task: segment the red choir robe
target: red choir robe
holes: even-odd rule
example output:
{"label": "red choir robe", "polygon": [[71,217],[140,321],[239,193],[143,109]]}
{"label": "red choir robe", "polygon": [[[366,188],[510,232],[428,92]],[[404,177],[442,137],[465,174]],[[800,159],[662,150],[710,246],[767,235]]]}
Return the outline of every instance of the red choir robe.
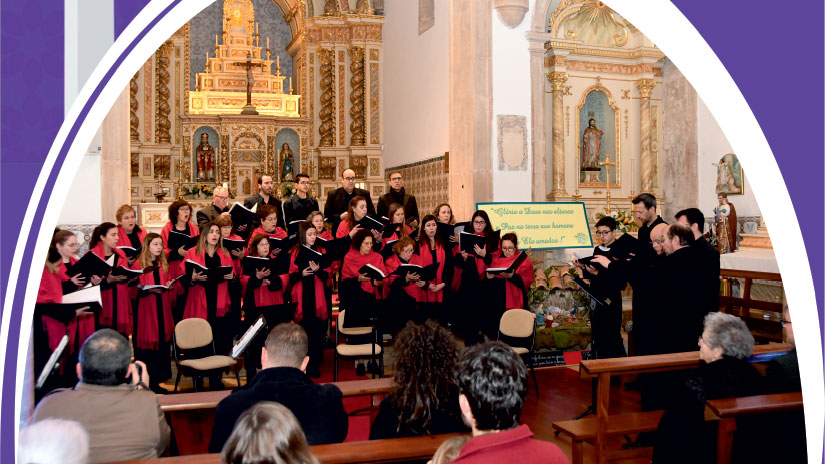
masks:
{"label": "red choir robe", "polygon": [[[128,280],[117,284],[113,284],[106,289],[101,289],[102,310],[99,317],[99,324],[104,327],[109,327],[113,328],[120,333],[128,336],[132,334],[133,323],[131,302],[129,293]],[[113,252],[116,256],[114,266],[120,266],[129,267],[126,255],[120,250],[114,247]],[[104,244],[99,242],[97,246],[88,251],[105,260]]]}
{"label": "red choir robe", "polygon": [[[272,233],[266,232],[262,226],[260,226],[253,230],[249,236],[250,242],[256,235],[261,234],[267,235],[269,237],[277,239],[282,239],[287,238],[287,234],[281,227],[276,227]],[[285,253],[289,250],[281,250],[281,253]],[[248,246],[247,244],[246,254],[248,255]],[[271,252],[275,252],[272,249]]]}
{"label": "red choir robe", "polygon": [[[400,239],[398,232],[396,231],[389,237],[383,237],[382,240],[382,249],[389,242]],[[412,231],[412,230],[409,226],[405,225],[403,226],[406,230],[406,234],[404,234],[404,236],[408,236]]]}
{"label": "red choir robe", "polygon": [[[520,276],[523,283],[523,288],[515,284],[509,279],[500,274],[493,277],[506,280],[505,287],[506,296],[505,301],[505,309],[509,310],[514,308],[529,309],[525,307],[526,295],[526,290],[532,285],[534,278],[533,266],[530,259],[525,259],[515,271],[514,275]],[[494,253],[490,267],[501,268],[509,267],[518,256],[518,251],[512,257],[505,257],[498,251]]]}
{"label": "red choir robe", "polygon": [[[183,317],[188,318],[197,317],[206,320],[208,315],[206,296],[206,291],[203,285],[197,283],[189,288],[189,290]],[[228,280],[217,284],[217,296],[216,317],[223,317],[230,311],[230,303],[228,291]],[[193,247],[187,251],[184,261],[191,260],[205,267],[205,249],[199,255],[196,251],[197,247]],[[221,266],[233,266],[232,259],[228,253],[219,248],[216,251],[220,259]]]}
{"label": "red choir robe", "polygon": [[[56,272],[52,272],[46,267],[44,267],[37,296],[36,303],[62,303],[63,290],[62,285],[68,278],[65,273],[65,267],[61,264],[60,269]],[[49,349],[53,351],[58,345],[61,338],[65,335],[69,335],[69,343],[66,348],[67,352],[74,352],[77,318],[72,319],[67,325],[61,322],[48,316],[42,315],[42,321],[43,329],[48,337],[48,343]],[[93,323],[95,318],[91,318]]]}
{"label": "red choir robe", "polygon": [[[446,250],[440,245],[436,243],[436,257],[438,264],[435,280],[428,282],[437,285],[441,284],[443,281],[443,275],[446,263]],[[427,245],[426,249],[420,249],[418,257],[419,257],[419,264],[423,267],[429,266],[433,263],[431,250],[429,249],[429,245]],[[437,302],[439,303],[443,301],[443,295],[445,286],[442,290],[435,292],[430,291],[427,286],[425,288],[426,292],[424,301],[429,302]]]}
{"label": "red choir robe", "polygon": [[[337,274],[341,268],[341,260],[333,260],[329,269],[329,274],[328,281],[326,285],[331,286],[332,284],[332,276]],[[318,237],[328,241],[331,241],[335,239],[330,231],[325,229]],[[328,251],[324,249],[325,254]]]}
{"label": "red choir robe", "polygon": [[[287,276],[283,275],[271,275],[266,278],[273,282],[276,279],[280,280],[282,285],[281,289],[275,290],[271,290],[266,286],[261,285],[253,291],[254,299],[254,306],[258,308],[273,305],[279,305],[284,303],[283,296],[283,290]],[[246,295],[248,284],[252,276],[241,275],[242,293]]]}
{"label": "red choir robe", "polygon": [[[233,265],[233,271],[235,274],[235,276],[242,276],[242,268],[241,259],[236,259],[230,252],[230,256],[233,262],[232,267]],[[226,237],[226,239],[235,240],[243,240],[243,238],[236,234],[232,233]]]}
{"label": "red choir robe", "polygon": [[[403,278],[396,275],[390,275],[403,263],[395,252],[385,262],[385,267],[387,278],[383,287],[383,292],[384,298],[388,298],[390,293],[392,284],[398,279]],[[419,288],[413,281],[403,287],[406,293],[418,302],[427,302],[427,287]],[[414,264],[424,266],[421,259],[418,255],[413,254],[407,264]]]}
{"label": "red choir robe", "polygon": [[[483,258],[479,258],[470,252],[468,258],[472,257],[475,258],[475,262],[479,277],[482,281],[484,277],[484,272],[488,266],[485,263]],[[453,278],[452,287],[452,291],[458,291],[461,283],[461,278],[463,270],[461,267],[456,267]],[[456,262],[462,262],[460,247],[456,245],[454,255]],[[484,233],[476,233],[474,234],[484,237]],[[487,253],[490,253],[488,245]]]}
{"label": "red choir robe", "polygon": [[[174,226],[170,220],[163,228],[160,234],[164,244],[164,248],[169,266],[168,272],[170,279],[176,278],[184,273],[184,258],[177,260],[169,260],[169,258],[172,253],[177,254],[177,250],[172,250],[168,248],[169,238],[169,234],[174,228]],[[184,290],[180,282],[176,282],[171,291],[171,297],[173,301],[177,299],[177,297],[183,294]],[[187,223],[190,236],[198,236],[199,233],[196,225],[191,222]]]}
{"label": "red choir robe", "polygon": [[338,227],[336,231],[335,238],[341,238],[349,234],[351,230],[351,228],[348,221],[346,220],[345,220],[340,222]]}
{"label": "red choir robe", "polygon": [[[117,246],[126,246],[131,247],[133,246],[125,230],[122,226],[118,225],[117,227],[119,236]],[[136,225],[135,227],[138,231],[138,236],[142,247],[143,240],[147,234],[146,229],[142,229]]]}
{"label": "red choir robe", "polygon": [[[328,320],[328,311],[325,290],[325,286],[329,280],[328,277],[324,282],[316,273],[313,277],[314,285],[315,314],[318,319],[324,320]],[[295,321],[300,323],[303,319],[303,279],[299,279],[292,285],[290,293],[293,301],[298,304],[295,310]],[[302,276],[302,269],[299,269],[295,263],[300,248],[295,248],[290,254],[289,274],[297,273]],[[317,251],[324,253],[327,251],[320,247]],[[329,272],[329,268],[318,270],[321,270]]]}
{"label": "red choir robe", "polygon": [[[382,256],[378,253],[371,251],[366,255],[362,255],[359,250],[351,250],[344,256],[342,267],[342,279],[356,278],[361,274],[357,271],[366,264],[370,264],[382,271],[386,276],[385,268]],[[361,289],[369,294],[377,295],[377,289],[373,285],[371,280],[366,282],[361,282]]]}
{"label": "red choir robe", "polygon": [[[159,348],[159,328],[156,293],[151,293],[142,297],[139,292],[137,298],[138,304],[136,344],[138,349],[155,350]],[[170,342],[174,327],[174,323],[171,312],[172,298],[169,291],[165,291],[160,294],[163,311],[162,312],[164,331],[164,342]],[[168,268],[165,272],[159,265],[159,279],[155,279],[154,272],[148,272],[138,277],[138,285],[164,285],[172,279],[169,274]],[[131,268],[137,270],[143,269],[137,259]]]}

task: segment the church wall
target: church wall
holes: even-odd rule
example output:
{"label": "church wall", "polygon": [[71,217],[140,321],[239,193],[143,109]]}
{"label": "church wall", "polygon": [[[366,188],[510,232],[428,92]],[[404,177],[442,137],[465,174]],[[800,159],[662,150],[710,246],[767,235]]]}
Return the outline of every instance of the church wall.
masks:
{"label": "church wall", "polygon": [[[707,107],[701,99],[697,97],[697,121],[699,145],[698,166],[699,184],[701,188],[699,192],[699,207],[707,217],[713,216],[713,210],[718,204],[715,191],[715,187],[717,179],[717,170],[713,163],[718,163],[723,156],[733,151],[725,136]],[[761,216],[761,212],[749,183],[747,175],[747,166],[743,166],[745,182],[743,195],[729,195],[729,201],[736,207],[737,218],[742,222],[742,217],[752,217]]]}
{"label": "church wall", "polygon": [[383,133],[384,141],[383,158],[385,167],[395,166],[417,162],[443,155],[449,150],[448,92],[449,60],[449,1],[435,1],[435,26],[418,36],[418,2],[405,0],[390,0],[385,3],[385,26],[383,30],[384,62],[384,128]]}
{"label": "church wall", "polygon": [[[492,92],[493,96],[492,111],[491,152],[493,171],[493,202],[531,202],[532,171],[532,157],[530,153],[531,100],[529,44],[525,36],[531,23],[526,16],[520,25],[512,29],[505,26],[499,19],[496,12],[492,9]],[[509,126],[508,133],[517,133],[521,122],[515,120],[509,123],[505,120],[499,121],[499,115],[511,115],[524,118],[523,132],[526,136],[523,148],[516,140],[517,136],[512,136],[512,148],[507,144],[508,150],[513,152],[512,164],[500,159],[499,144],[499,132],[502,125]]]}

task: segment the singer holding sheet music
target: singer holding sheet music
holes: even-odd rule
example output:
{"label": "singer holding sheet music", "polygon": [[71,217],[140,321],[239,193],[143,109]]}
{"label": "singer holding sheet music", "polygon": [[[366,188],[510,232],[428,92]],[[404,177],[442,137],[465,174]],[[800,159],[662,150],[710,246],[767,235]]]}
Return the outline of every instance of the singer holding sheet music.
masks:
{"label": "singer holding sheet music", "polygon": [[[349,234],[352,238],[351,232],[356,228],[361,228],[358,224],[368,213],[368,208],[366,199],[360,196],[356,196],[350,201],[346,218],[340,222],[336,231],[335,238],[342,238]],[[372,244],[381,243],[381,233],[372,229],[371,236],[373,237]]]}
{"label": "singer holding sheet music", "polygon": [[[118,247],[124,246],[139,250],[147,233],[137,225],[136,214],[131,205],[122,205],[117,209],[115,217],[118,224]],[[130,264],[134,262],[135,257],[130,257],[128,260]]]}
{"label": "singer holding sheet music", "polygon": [[[384,326],[388,332],[394,334],[404,327],[409,320],[416,319],[417,309],[417,303],[426,301],[425,287],[429,284],[421,278],[420,273],[406,273],[403,277],[393,274],[402,264],[422,265],[420,257],[414,253],[415,243],[410,237],[404,236],[396,241],[392,248],[394,253],[385,262],[387,277],[384,287],[384,294],[389,303],[387,307],[390,313],[384,317]],[[416,322],[425,322],[421,320]]]}
{"label": "singer holding sheet music", "polygon": [[347,310],[345,322],[347,326],[352,327],[370,326],[374,324],[373,317],[377,315],[377,302],[378,288],[384,283],[380,280],[372,279],[361,273],[361,268],[368,264],[374,267],[386,275],[383,257],[373,250],[374,239],[369,230],[361,230],[354,235],[350,251],[343,258],[340,291],[340,297],[343,308]]}
{"label": "singer holding sheet music", "polygon": [[329,309],[327,305],[327,287],[329,280],[329,264],[325,268],[321,268],[322,262],[309,260],[305,262],[299,258],[302,247],[307,247],[318,253],[324,254],[326,251],[317,246],[317,229],[309,222],[301,222],[298,228],[298,242],[292,249],[290,253],[289,282],[291,301],[297,304],[294,317],[296,322],[302,325],[308,336],[308,349],[309,363],[307,367],[307,374],[315,378],[320,377],[319,365],[323,359],[323,352],[324,336],[329,315]]}
{"label": "singer holding sheet music", "polygon": [[389,206],[388,215],[390,225],[399,224],[393,233],[388,237],[382,236],[382,247],[388,243],[386,242],[392,242],[400,238],[409,236],[412,231],[410,227],[406,225],[404,207],[397,203],[393,203]]}
{"label": "singer holding sheet music", "polygon": [[452,261],[453,256],[449,246],[444,243],[442,237],[438,233],[436,216],[428,214],[421,219],[421,230],[418,235],[418,241],[421,266],[427,266],[433,263],[439,263],[435,279],[429,282],[425,289],[425,301],[429,303],[443,303],[445,299],[446,283],[451,281],[454,268]]}
{"label": "singer holding sheet music", "polygon": [[[513,272],[504,272],[496,274],[486,273],[487,281],[485,285],[490,299],[487,327],[485,333],[492,339],[497,335],[500,318],[506,310],[518,308],[523,309],[529,309],[527,294],[527,289],[533,284],[534,274],[532,263],[529,258],[525,258],[516,268]],[[490,264],[490,268],[509,268],[519,258],[518,239],[516,233],[507,233],[501,237],[500,250],[493,253],[493,258]]]}
{"label": "singer holding sheet music", "polygon": [[[229,283],[230,309],[231,333],[234,335],[243,335],[240,333],[242,294],[242,285],[240,277],[242,274],[241,259],[243,258],[243,246],[245,242],[244,238],[238,234],[230,215],[220,215],[215,219],[215,223],[220,227],[222,243],[227,250],[231,254],[234,277]],[[229,246],[233,244],[236,246]]]}
{"label": "singer holding sheet music", "polygon": [[[137,313],[135,317],[135,330],[133,338],[135,360],[143,361],[147,368],[150,381],[150,389],[156,393],[169,393],[164,389],[159,387],[159,383],[171,378],[170,355],[170,343],[174,326],[171,310],[171,297],[168,290],[172,280],[169,276],[169,267],[164,251],[163,241],[159,234],[149,232],[143,240],[141,251],[133,264],[133,269],[137,270],[152,269],[139,277],[137,293]],[[141,288],[145,286],[164,286],[150,289]]]}
{"label": "singer holding sheet music", "polygon": [[486,211],[480,210],[473,213],[471,220],[472,233],[485,238],[485,243],[483,247],[476,244],[473,248],[473,255],[458,249],[455,261],[455,265],[461,273],[460,285],[457,293],[456,306],[457,315],[454,319],[464,336],[465,344],[470,346],[483,340],[482,332],[484,321],[478,315],[478,309],[487,307],[484,290],[482,284],[485,270],[492,260],[492,251],[498,247],[497,243],[492,242],[496,239]]}
{"label": "singer holding sheet music", "polygon": [[[99,327],[112,328],[127,338],[132,333],[133,319],[128,284],[126,276],[116,276],[111,273],[101,282],[101,289],[102,309],[98,322]],[[114,223],[104,222],[93,230],[89,245],[89,253],[93,253],[104,260],[109,260],[114,254],[113,269],[119,266],[130,267],[124,252],[116,248],[119,238],[118,230]]]}
{"label": "singer holding sheet music", "polygon": [[[224,275],[222,281],[209,282],[205,273],[195,270],[191,274],[187,272],[181,279],[189,288],[186,305],[184,311],[184,318],[196,317],[207,320],[212,327],[216,350],[218,354],[227,354],[231,346],[231,332],[227,326],[226,316],[230,308],[230,303],[228,293],[228,281],[232,279],[234,275],[231,270]],[[190,260],[208,269],[225,266],[231,268],[232,264],[231,256],[222,246],[219,226],[213,223],[209,223],[205,226],[196,246],[187,251],[185,260]]]}
{"label": "singer holding sheet music", "polygon": [[[169,248],[169,237],[171,230],[192,237],[198,236],[198,228],[191,222],[192,206],[186,201],[181,199],[173,202],[168,209],[169,222],[162,228],[161,235],[169,267],[169,275],[173,280],[184,274],[183,259],[187,251],[182,247],[173,250]],[[181,320],[186,299],[186,288],[179,283],[174,283],[171,295],[173,307],[173,319],[177,322]]]}
{"label": "singer holding sheet music", "polygon": [[[67,267],[77,261],[74,257],[78,247],[76,236],[71,232],[64,229],[55,232],[51,241],[39,288],[35,306],[35,316],[33,326],[34,365],[35,375],[39,375],[44,366],[64,335],[69,335],[69,342],[64,351],[61,366],[61,375],[54,381],[46,384],[52,388],[73,386],[77,381],[73,367],[76,361],[79,347],[95,329],[93,313],[87,311],[83,308],[73,309],[56,307],[61,303],[64,294],[77,290],[85,284],[87,279],[80,274],[70,278],[66,275]],[[52,310],[57,311],[62,310],[72,310],[75,314],[66,317],[70,320],[66,323],[47,315]],[[98,285],[102,279],[95,276],[93,283]]]}
{"label": "singer holding sheet music", "polygon": [[[241,275],[241,282],[244,289],[243,309],[244,313],[244,325],[247,329],[261,314],[259,308],[283,304],[283,283],[282,276],[272,275],[272,270],[269,266],[270,247],[267,234],[263,233],[253,235],[249,245],[248,256],[255,258],[261,258],[265,260],[260,267],[256,264],[253,275]],[[259,333],[250,343],[245,352],[245,366],[248,383],[261,367],[261,360],[260,355],[267,333]],[[267,326],[273,326],[282,321],[268,321]],[[291,316],[287,320],[291,320]]]}
{"label": "singer holding sheet music", "polygon": [[[270,205],[263,204],[258,206],[256,213],[256,217],[260,222],[260,226],[255,229],[251,232],[250,237],[254,237],[259,234],[264,234],[270,237],[278,239],[283,239],[288,236],[284,229],[278,226],[280,213],[280,209]],[[287,250],[275,249],[269,251],[273,257],[279,255],[281,251]]]}

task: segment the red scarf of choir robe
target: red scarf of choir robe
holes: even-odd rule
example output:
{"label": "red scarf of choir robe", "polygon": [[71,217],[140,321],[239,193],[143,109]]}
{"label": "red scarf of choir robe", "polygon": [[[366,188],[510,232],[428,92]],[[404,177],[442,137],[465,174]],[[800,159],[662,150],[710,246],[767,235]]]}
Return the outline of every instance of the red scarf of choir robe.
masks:
{"label": "red scarf of choir robe", "polygon": [[[288,280],[288,275],[271,275],[265,278],[271,280],[278,279],[281,281],[282,285],[281,289],[277,290],[270,290],[267,286],[261,285],[253,291],[254,305],[259,308],[264,306],[279,305],[284,303],[283,296],[283,289]],[[242,294],[246,295],[247,286],[252,276],[241,275]]]}
{"label": "red scarf of choir robe", "polygon": [[[266,232],[263,226],[259,226],[259,227],[253,230],[249,237],[250,243],[254,237],[259,234],[263,234],[267,236],[272,238],[279,239],[287,238],[287,234],[281,227],[276,227],[272,233]],[[246,255],[249,255],[248,250],[248,245],[247,243]],[[281,253],[285,253],[289,250],[281,250]],[[276,256],[271,254],[270,256],[272,257]],[[275,252],[272,249],[271,252]]]}
{"label": "red scarf of choir robe", "polygon": [[[134,247],[130,240],[125,230],[122,226],[118,225],[117,226],[119,236],[117,246],[121,246]],[[138,237],[142,246],[143,241],[148,232],[135,225],[135,229],[137,229],[138,233]],[[167,234],[168,237],[168,231]]]}
{"label": "red scarf of choir robe", "polygon": [[338,227],[336,231],[335,238],[341,238],[349,234],[351,230],[348,220],[344,220],[340,222]]}
{"label": "red scarf of choir robe", "polygon": [[[170,280],[181,276],[184,272],[184,258],[177,260],[169,261],[170,254],[177,253],[177,250],[172,250],[168,248],[169,238],[169,233],[175,228],[170,220],[163,228],[160,234],[162,238],[169,267],[168,272]],[[172,302],[185,292],[184,288],[180,282],[176,282],[171,291]],[[190,236],[198,236],[199,232],[195,224],[188,222],[187,225]]]}
{"label": "red scarf of choir robe", "polygon": [[[391,286],[395,280],[403,277],[391,274],[403,263],[396,252],[385,261],[385,266],[387,277],[383,286],[383,292],[384,298],[388,298]],[[406,293],[418,302],[427,302],[427,292],[425,285],[425,289],[419,288],[414,282],[410,282],[403,286]],[[424,266],[418,255],[413,254],[407,264],[414,264]]]}
{"label": "red scarf of choir robe", "polygon": [[[37,296],[36,303],[62,303],[63,290],[61,284],[69,279],[65,272],[65,268],[61,262],[60,269],[56,272],[51,272],[48,267],[44,267]],[[48,316],[42,315],[42,322],[43,328],[48,337],[48,345],[50,350],[54,351],[58,345],[63,335],[69,335],[69,342],[66,348],[67,352],[74,352],[77,318],[72,319],[67,325],[61,322]],[[91,318],[93,322],[95,318]]]}
{"label": "red scarf of choir robe", "polygon": [[[137,299],[138,303],[137,324],[136,345],[138,349],[155,350],[159,349],[159,329],[156,293],[151,293],[141,298],[139,291]],[[170,342],[174,326],[171,310],[171,296],[167,290],[160,294],[163,311],[164,342]],[[164,285],[171,280],[169,273],[159,266],[159,278],[157,282],[154,276],[154,272],[147,272],[138,278],[138,285]],[[143,268],[137,259],[133,264],[132,269],[139,270]]]}
{"label": "red scarf of choir robe", "polygon": [[[116,284],[116,292],[111,288],[101,290],[102,310],[99,317],[99,325],[106,327],[111,327],[122,334],[131,335],[133,326],[132,317],[132,310],[127,281]],[[117,257],[115,261],[115,267],[120,266],[129,267],[126,255],[120,250],[114,247],[113,252]],[[98,243],[94,248],[89,251],[101,258],[106,259],[103,243]],[[114,305],[117,305],[117,320],[113,322]],[[117,301],[113,301],[113,293],[116,293]]]}
{"label": "red scarf of choir robe", "polygon": [[[206,291],[203,285],[199,284],[189,287],[187,299],[183,317],[188,318],[197,317],[206,320],[208,315],[206,296]],[[228,292],[228,281],[225,280],[217,285],[217,294],[216,317],[224,317],[229,310],[230,304]],[[206,268],[205,257],[205,248],[199,255],[196,251],[197,247],[193,247],[187,251],[184,261],[191,260]],[[225,252],[219,248],[215,252],[220,257],[220,266],[232,266],[232,260],[228,252]]]}
{"label": "red scarf of choir robe", "polygon": [[[382,238],[382,248],[389,242],[396,240],[400,238],[397,231],[387,238]],[[403,236],[408,236],[412,231],[412,230],[409,226],[405,225],[403,227],[405,228],[406,232]]]}
{"label": "red scarf of choir robe", "polygon": [[[295,322],[301,322],[303,318],[303,278],[302,269],[298,269],[295,261],[299,251],[299,247],[291,251],[289,270],[289,274],[297,273],[302,276],[302,279],[298,280],[292,287],[290,292],[293,302],[298,304],[295,310]],[[325,283],[315,274],[313,279],[314,283],[315,314],[317,318],[324,320],[328,320],[328,311],[325,290]],[[319,248],[315,251],[319,251],[322,253],[327,253],[323,248]],[[329,267],[328,269],[320,269],[321,270],[329,271]]]}
{"label": "red scarf of choir robe", "polygon": [[[356,278],[360,275],[359,271],[365,264],[370,264],[380,270],[386,275],[383,259],[381,255],[373,251],[366,255],[362,255],[359,250],[355,250],[351,249],[344,257],[342,265],[341,275],[342,279],[352,278]],[[377,295],[376,289],[371,280],[366,282],[361,282],[361,289],[369,294]]]}
{"label": "red scarf of choir robe", "polygon": [[[443,246],[436,244],[436,257],[438,264],[435,280],[429,282],[437,285],[443,283],[443,274],[446,262],[446,252]],[[419,263],[423,268],[432,264],[432,254],[428,244],[426,247],[419,249],[419,255],[414,255],[419,257]],[[444,289],[437,292],[432,292],[425,286],[426,293],[425,294],[426,302],[443,302],[443,297]]]}
{"label": "red scarf of choir robe", "polygon": [[[524,260],[514,273],[520,276],[524,285],[523,289],[514,284],[508,279],[506,279],[505,287],[506,295],[505,309],[509,310],[514,308],[527,309],[529,308],[524,308],[526,296],[525,291],[532,285],[534,278],[533,264],[529,258]],[[493,256],[490,267],[501,268],[509,267],[518,256],[518,250],[512,257],[505,257],[498,251],[493,254]],[[497,275],[493,278],[499,278],[504,279],[503,275]]]}

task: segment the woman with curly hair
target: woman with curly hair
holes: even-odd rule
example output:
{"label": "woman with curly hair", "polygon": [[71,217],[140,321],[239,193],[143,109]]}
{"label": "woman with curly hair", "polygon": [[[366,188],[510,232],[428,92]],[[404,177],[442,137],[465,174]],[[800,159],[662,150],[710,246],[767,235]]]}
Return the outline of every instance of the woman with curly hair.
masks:
{"label": "woman with curly hair", "polygon": [[458,400],[458,389],[455,376],[459,359],[459,347],[448,330],[429,320],[423,325],[408,324],[399,334],[394,348],[398,354],[392,392],[381,404],[379,412],[371,428],[370,439],[379,439],[469,431],[461,418]]}

